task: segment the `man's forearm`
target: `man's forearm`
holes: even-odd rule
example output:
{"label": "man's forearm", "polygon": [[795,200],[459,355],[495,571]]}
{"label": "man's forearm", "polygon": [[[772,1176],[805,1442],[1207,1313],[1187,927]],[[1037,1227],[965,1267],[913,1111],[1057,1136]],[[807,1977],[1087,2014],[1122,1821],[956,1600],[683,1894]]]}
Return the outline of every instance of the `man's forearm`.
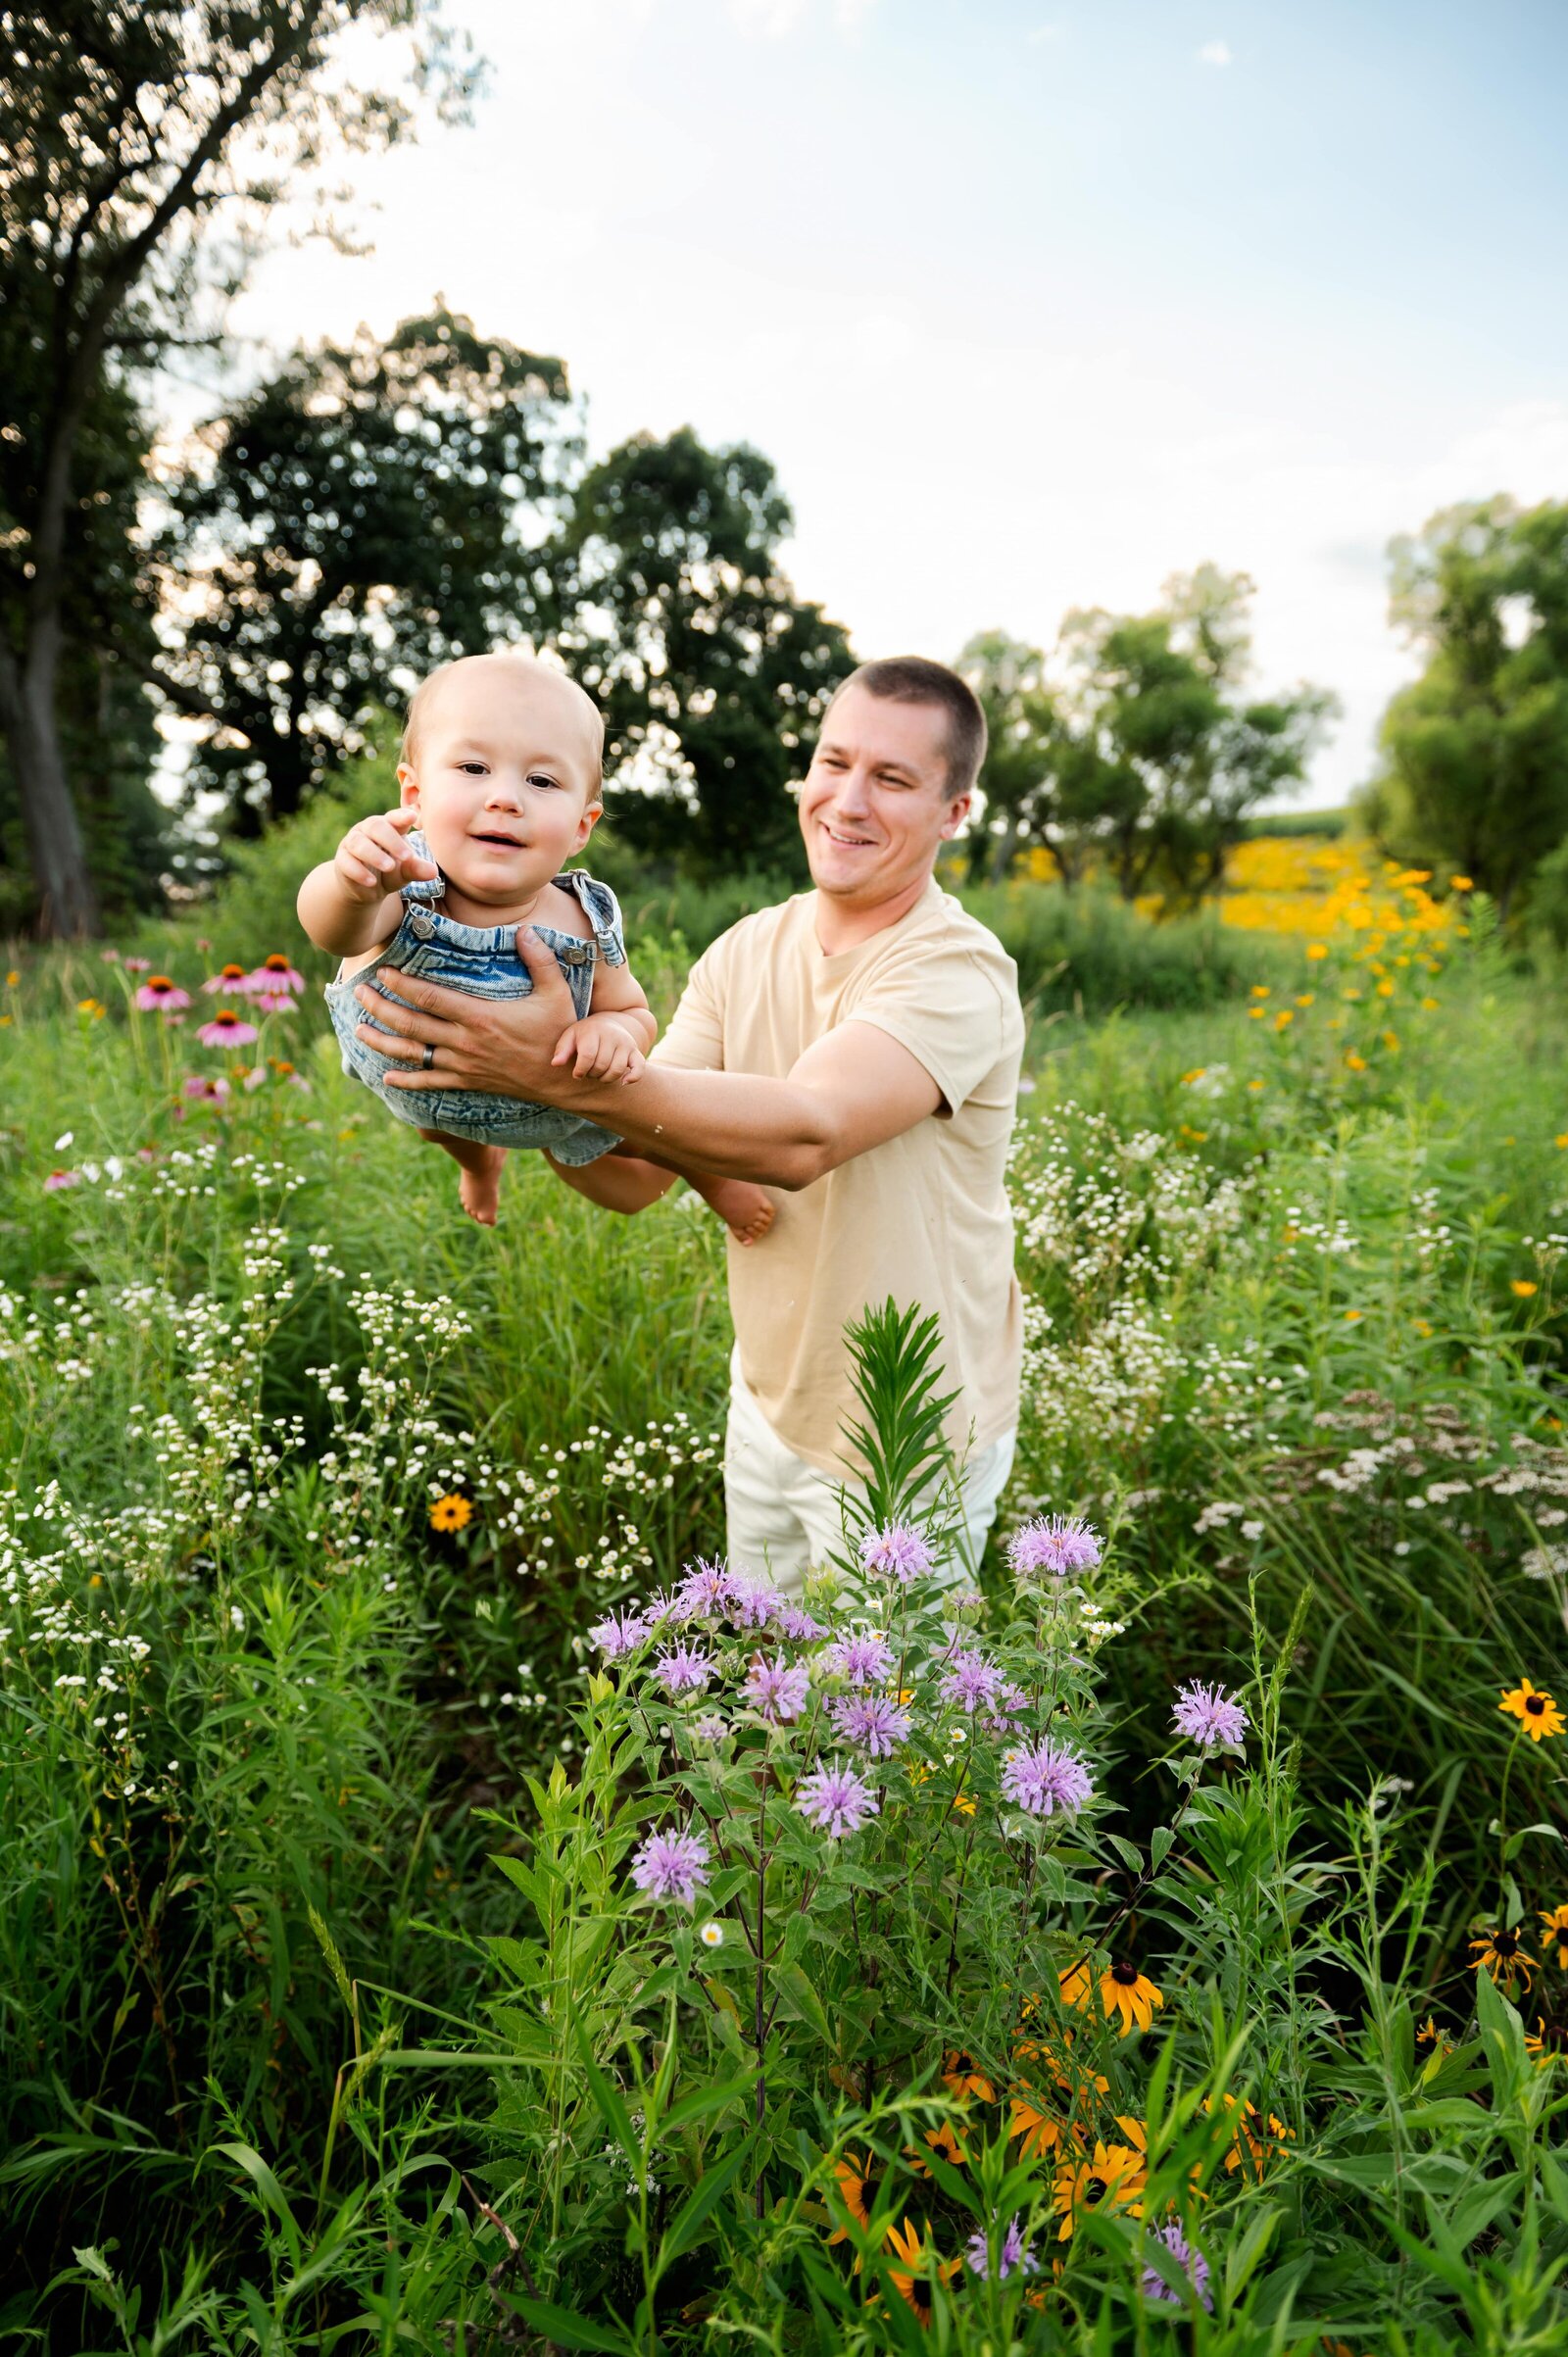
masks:
{"label": "man's forearm", "polygon": [[615,1130],[634,1148],[661,1161],[676,1161],[717,1176],[744,1178],[791,1192],[806,1187],[835,1163],[832,1110],[814,1091],[794,1082],[739,1073],[679,1070],[653,1063],[631,1084],[563,1079],[549,1091],[551,1104]]}

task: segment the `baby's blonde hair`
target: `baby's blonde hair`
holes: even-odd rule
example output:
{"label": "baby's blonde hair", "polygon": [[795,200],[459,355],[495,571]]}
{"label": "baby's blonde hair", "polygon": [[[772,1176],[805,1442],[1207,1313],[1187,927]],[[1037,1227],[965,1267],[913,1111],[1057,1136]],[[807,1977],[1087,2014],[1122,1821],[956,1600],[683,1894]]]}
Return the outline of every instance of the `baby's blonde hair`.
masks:
{"label": "baby's blonde hair", "polygon": [[410,698],[400,744],[399,764],[413,766],[421,715],[438,684],[463,662],[497,659],[543,669],[577,691],[593,715],[596,732],[594,774],[590,782],[589,801],[598,801],[603,787],[604,716],[596,701],[563,670],[519,650],[493,650],[488,658],[459,657],[437,666],[420,681]]}

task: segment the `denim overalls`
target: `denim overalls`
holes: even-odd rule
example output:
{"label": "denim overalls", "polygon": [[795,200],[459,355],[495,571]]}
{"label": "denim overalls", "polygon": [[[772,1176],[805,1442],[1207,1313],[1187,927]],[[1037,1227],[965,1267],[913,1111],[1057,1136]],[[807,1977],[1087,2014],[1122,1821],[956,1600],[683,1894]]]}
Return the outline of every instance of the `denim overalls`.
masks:
{"label": "denim overalls", "polygon": [[[400,971],[480,998],[503,999],[530,995],[532,982],[515,950],[515,926],[473,927],[458,923],[432,905],[445,894],[444,878],[403,886],[404,912],[398,930],[369,964],[325,986],[326,1000],[342,1054],[343,1069],[368,1086],[396,1117],[409,1125],[503,1148],[546,1149],[562,1162],[578,1167],[598,1158],[619,1142],[616,1133],[556,1108],[468,1090],[403,1092],[387,1087],[385,1073],[412,1068],[403,1060],[386,1058],[355,1036],[360,1021],[381,1028],[354,997],[357,985],[368,981],[385,997],[397,999],[386,978]],[[594,930],[591,942],[544,924],[533,928],[555,955],[570,991],[577,1019],[589,1013],[596,962],[626,962],[619,908],[612,889],[580,871],[567,871],[553,880],[577,900]],[[421,838],[411,831],[407,844],[421,857],[429,858]]]}

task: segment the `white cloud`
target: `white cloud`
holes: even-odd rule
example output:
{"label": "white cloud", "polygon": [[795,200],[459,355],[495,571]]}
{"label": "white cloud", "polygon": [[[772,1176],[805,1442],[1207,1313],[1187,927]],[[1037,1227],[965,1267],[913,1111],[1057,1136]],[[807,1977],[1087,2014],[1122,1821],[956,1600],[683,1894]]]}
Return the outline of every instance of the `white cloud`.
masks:
{"label": "white cloud", "polygon": [[1228,45],[1222,38],[1203,43],[1197,52],[1198,59],[1204,64],[1217,68],[1224,68],[1233,63],[1233,54]]}
{"label": "white cloud", "polygon": [[1025,35],[1026,42],[1030,45],[1042,45],[1054,42],[1061,38],[1066,27],[1059,22],[1048,22],[1040,25],[1029,30]]}
{"label": "white cloud", "polygon": [[793,33],[808,12],[811,0],[729,0],[729,14],[743,32],[762,39],[779,39]]}

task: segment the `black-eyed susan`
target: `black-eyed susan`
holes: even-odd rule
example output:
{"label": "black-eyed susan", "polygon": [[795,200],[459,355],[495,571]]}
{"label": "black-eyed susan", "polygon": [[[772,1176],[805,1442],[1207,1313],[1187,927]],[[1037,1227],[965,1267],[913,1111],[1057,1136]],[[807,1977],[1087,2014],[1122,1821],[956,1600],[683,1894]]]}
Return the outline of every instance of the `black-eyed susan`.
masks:
{"label": "black-eyed susan", "polygon": [[[922,2141],[926,2148],[954,2167],[964,2167],[970,2156],[951,2122],[945,2120],[938,2128],[924,2132]],[[917,2146],[905,2147],[905,2157],[908,2160],[911,2173],[917,2176],[927,2176],[931,2174],[925,2154]]]}
{"label": "black-eyed susan", "polygon": [[1542,1935],[1545,1960],[1554,1963],[1558,1971],[1568,1971],[1568,1904],[1561,1904],[1551,1910],[1541,1910]]}
{"label": "black-eyed susan", "polygon": [[1528,1678],[1522,1678],[1517,1689],[1502,1692],[1499,1703],[1500,1710],[1517,1718],[1532,1741],[1537,1743],[1564,1732],[1564,1714],[1549,1693],[1536,1688]]}
{"label": "black-eyed susan", "polygon": [[1086,1958],[1059,1973],[1060,1993],[1064,2002],[1085,2010],[1090,2007],[1094,1987],[1094,1976],[1091,1962]]}
{"label": "black-eyed susan", "polygon": [[1042,2100],[1033,2089],[1026,2087],[1012,2094],[1008,2139],[1021,2138],[1019,2159],[1026,2161],[1044,2156],[1048,2152],[1055,2150],[1062,2141],[1063,2132],[1061,2122],[1042,2107]]}
{"label": "black-eyed susan", "polygon": [[1529,1300],[1539,1292],[1539,1285],[1536,1281],[1521,1279],[1510,1280],[1510,1290],[1520,1300]]}
{"label": "black-eyed susan", "polygon": [[1516,1980],[1522,1980],[1527,1989],[1532,1985],[1537,1959],[1524,1949],[1518,1930],[1504,1926],[1485,1930],[1480,1936],[1470,1940],[1469,1946],[1476,1951],[1469,1968],[1476,1972],[1485,1969],[1495,1984],[1511,1989]]}
{"label": "black-eyed susan", "polygon": [[957,2100],[964,2101],[973,2096],[984,2102],[995,2103],[997,2099],[992,2082],[975,2064],[971,2055],[964,2049],[946,2053],[941,2082]]}
{"label": "black-eyed susan", "polygon": [[1545,2068],[1554,2063],[1568,2063],[1568,2014],[1560,2013],[1554,2016],[1539,2016],[1534,2034],[1526,2032],[1524,2041],[1526,2050],[1541,2068]]}
{"label": "black-eyed susan", "polygon": [[933,2309],[933,2279],[949,2283],[962,2269],[961,2256],[944,2262],[938,2259],[931,2243],[924,2238],[924,2223],[916,2230],[906,2215],[902,2226],[890,2225],[886,2231],[885,2244],[905,2265],[890,2270],[892,2283],[923,2327],[930,2325]]}
{"label": "black-eyed susan", "polygon": [[1119,2036],[1126,2037],[1135,2029],[1142,2031],[1151,2028],[1153,2010],[1163,2005],[1163,1994],[1131,1959],[1123,1958],[1113,1963],[1100,1979],[1099,1991],[1106,2020],[1119,2017],[1121,2025]]}
{"label": "black-eyed susan", "polygon": [[428,1517],[431,1527],[440,1532],[454,1532],[464,1529],[471,1519],[474,1511],[472,1501],[460,1494],[453,1493],[433,1500],[428,1508]]}
{"label": "black-eyed susan", "polygon": [[[869,2207],[874,2198],[880,2172],[872,2158],[847,2150],[835,2165],[834,2172],[839,2196],[852,2218],[864,2231],[869,2227]],[[827,2237],[830,2246],[850,2239],[849,2228],[838,2228]]]}
{"label": "black-eyed susan", "polygon": [[1417,2026],[1414,2036],[1414,2048],[1417,2059],[1424,2063],[1435,2057],[1445,2057],[1453,2051],[1452,2042],[1443,2035],[1436,2024],[1434,2016],[1429,2013],[1425,2021]]}
{"label": "black-eyed susan", "polygon": [[[1261,2123],[1255,2105],[1225,2094],[1219,2099],[1232,2131],[1232,2138],[1224,2159],[1225,2171],[1232,2173],[1245,2168],[1253,2176],[1260,2179],[1268,2162],[1281,2156],[1294,2133],[1287,2124],[1271,2111]],[[1202,2107],[1205,2115],[1212,2115],[1212,2102],[1206,2099]]]}
{"label": "black-eyed susan", "polygon": [[1070,2239],[1083,2213],[1096,2208],[1141,2216],[1146,2174],[1144,2155],[1132,2145],[1096,2140],[1092,2155],[1079,2154],[1063,2161],[1054,2180],[1053,2205],[1061,2218],[1057,2239]]}

